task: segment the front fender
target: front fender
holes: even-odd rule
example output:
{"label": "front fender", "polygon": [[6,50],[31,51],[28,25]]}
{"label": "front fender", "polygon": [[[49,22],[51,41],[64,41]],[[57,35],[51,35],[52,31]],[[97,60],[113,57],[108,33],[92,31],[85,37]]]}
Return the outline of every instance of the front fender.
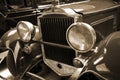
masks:
{"label": "front fender", "polygon": [[0,44],[1,47],[9,47],[10,43],[11,43],[16,40],[19,39],[18,32],[17,34],[17,30],[18,29],[14,28],[8,31],[1,37]]}

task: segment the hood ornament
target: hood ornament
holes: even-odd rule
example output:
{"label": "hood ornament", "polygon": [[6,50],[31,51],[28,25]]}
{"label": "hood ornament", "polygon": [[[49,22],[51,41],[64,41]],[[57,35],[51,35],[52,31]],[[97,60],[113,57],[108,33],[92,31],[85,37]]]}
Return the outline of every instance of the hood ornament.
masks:
{"label": "hood ornament", "polygon": [[54,12],[56,7],[56,5],[60,4],[59,3],[59,0],[53,0],[52,3],[52,12]]}

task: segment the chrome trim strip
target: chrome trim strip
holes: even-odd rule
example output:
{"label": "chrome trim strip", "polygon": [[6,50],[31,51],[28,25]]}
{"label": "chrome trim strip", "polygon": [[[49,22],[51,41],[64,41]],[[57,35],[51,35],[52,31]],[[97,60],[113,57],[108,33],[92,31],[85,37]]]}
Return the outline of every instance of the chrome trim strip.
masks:
{"label": "chrome trim strip", "polygon": [[76,4],[88,2],[91,0],[85,0],[87,1],[82,1],[70,3],[63,4],[61,5],[57,5],[57,7],[60,7],[68,5]]}
{"label": "chrome trim strip", "polygon": [[108,8],[106,8],[98,10],[86,12],[82,13],[85,15],[95,13],[104,11],[113,9],[119,7],[120,7],[120,5],[118,5]]}

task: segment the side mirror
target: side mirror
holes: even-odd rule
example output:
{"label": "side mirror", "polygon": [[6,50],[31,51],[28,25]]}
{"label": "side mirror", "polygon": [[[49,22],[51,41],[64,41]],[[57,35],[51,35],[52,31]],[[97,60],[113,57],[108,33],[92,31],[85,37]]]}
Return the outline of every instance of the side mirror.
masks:
{"label": "side mirror", "polygon": [[67,30],[66,34],[66,38],[68,43],[70,46],[70,47],[79,52],[83,53],[87,52],[92,49],[95,43],[96,39],[96,34],[94,29],[93,28],[93,27],[86,23],[81,22],[78,22],[71,24]]}
{"label": "side mirror", "polygon": [[34,25],[32,23],[25,21],[20,21],[19,23],[18,21],[17,27],[18,35],[19,35],[21,40],[24,42],[29,42],[31,40],[33,32],[34,32]]}

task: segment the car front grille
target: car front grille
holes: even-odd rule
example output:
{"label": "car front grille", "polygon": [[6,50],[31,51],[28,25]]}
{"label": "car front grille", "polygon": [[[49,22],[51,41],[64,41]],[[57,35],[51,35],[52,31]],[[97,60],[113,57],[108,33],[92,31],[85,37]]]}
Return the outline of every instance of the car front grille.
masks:
{"label": "car front grille", "polygon": [[[40,20],[42,35],[43,41],[45,41],[55,43],[66,45],[68,45],[66,39],[66,31],[69,26],[74,22],[74,18],[63,14],[48,14],[46,15],[45,15],[41,17],[40,16]],[[73,50],[56,47],[53,47],[45,45],[44,46],[45,52],[46,58],[47,58],[61,62],[72,65],[72,61],[75,56],[74,52],[75,53]]]}

